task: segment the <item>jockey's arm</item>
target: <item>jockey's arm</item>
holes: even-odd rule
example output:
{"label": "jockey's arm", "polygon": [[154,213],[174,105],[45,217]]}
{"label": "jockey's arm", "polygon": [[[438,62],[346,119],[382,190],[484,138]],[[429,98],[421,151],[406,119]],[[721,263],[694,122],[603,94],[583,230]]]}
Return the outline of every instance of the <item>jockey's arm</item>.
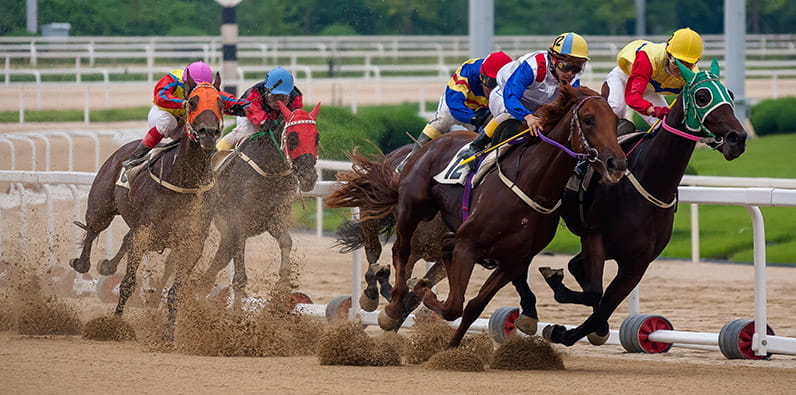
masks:
{"label": "jockey's arm", "polygon": [[639,51],[631,68],[631,74],[629,75],[625,89],[625,101],[630,108],[642,114],[646,114],[648,109],[653,105],[643,97],[652,75],[653,70],[652,65],[647,55],[643,51]]}
{"label": "jockey's arm", "polygon": [[177,79],[176,81],[171,74],[168,74],[160,79],[155,86],[154,91],[154,103],[161,108],[170,109],[181,109],[185,98],[176,96],[175,92],[178,87],[182,85]]}
{"label": "jockey's arm", "polygon": [[525,92],[535,81],[535,76],[533,71],[527,63],[523,62],[517,68],[508,79],[503,89],[503,97],[506,110],[515,118],[522,121],[531,112],[525,108],[521,101]]}
{"label": "jockey's arm", "polygon": [[466,96],[463,91],[468,88],[457,84],[452,88],[450,82],[445,91],[445,101],[449,109],[452,116],[458,121],[465,124],[469,123],[475,114],[474,111],[465,105],[465,100]]}
{"label": "jockey's arm", "polygon": [[234,96],[228,93],[229,92],[219,91],[223,104],[223,113],[226,115],[232,115],[237,116],[242,114],[238,111],[246,111],[242,109],[249,103],[242,99],[238,99]]}

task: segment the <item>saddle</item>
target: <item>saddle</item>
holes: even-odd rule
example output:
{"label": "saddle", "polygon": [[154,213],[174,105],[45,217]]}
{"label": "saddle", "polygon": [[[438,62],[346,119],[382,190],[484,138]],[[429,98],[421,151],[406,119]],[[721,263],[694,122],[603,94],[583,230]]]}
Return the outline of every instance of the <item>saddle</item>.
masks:
{"label": "saddle", "polygon": [[[470,146],[469,142],[459,149],[445,168],[440,173],[433,177],[434,181],[443,184],[453,184],[464,185],[467,178],[471,171],[469,165],[465,164],[459,164],[462,160],[459,155],[464,150]],[[474,187],[478,185],[485,175],[495,164],[499,156],[503,155],[509,150],[502,147],[492,151],[483,157],[476,165],[475,173],[472,179],[471,186]]]}
{"label": "saddle", "polygon": [[129,185],[136,176],[143,170],[147,169],[150,165],[152,163],[168,151],[179,145],[179,140],[175,140],[155,147],[136,164],[128,169],[122,167],[118,178],[117,179],[116,185],[129,189]]}

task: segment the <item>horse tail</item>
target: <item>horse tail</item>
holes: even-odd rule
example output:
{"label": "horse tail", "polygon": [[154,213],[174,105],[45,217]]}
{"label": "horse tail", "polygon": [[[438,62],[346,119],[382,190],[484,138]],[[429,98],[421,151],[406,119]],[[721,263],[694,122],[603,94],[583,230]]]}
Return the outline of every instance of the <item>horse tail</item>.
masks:
{"label": "horse tail", "polygon": [[340,183],[340,187],[325,198],[326,206],[331,208],[348,207],[360,207],[362,211],[361,221],[371,219],[380,219],[390,214],[398,202],[398,187],[399,175],[384,157],[374,161],[354,150],[350,156],[352,163],[352,170],[337,172],[337,178]]}
{"label": "horse tail", "polygon": [[336,240],[333,246],[336,247],[341,247],[339,252],[343,254],[349,253],[364,247],[365,241],[364,232],[361,225],[356,222],[346,220],[338,226],[336,233]]}

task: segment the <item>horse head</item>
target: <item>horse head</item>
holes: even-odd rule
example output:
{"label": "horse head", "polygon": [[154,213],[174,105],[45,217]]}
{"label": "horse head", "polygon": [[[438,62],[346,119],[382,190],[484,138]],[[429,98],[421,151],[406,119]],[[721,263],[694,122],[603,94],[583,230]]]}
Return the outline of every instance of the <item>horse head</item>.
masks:
{"label": "horse head", "polygon": [[186,95],[186,134],[191,141],[199,143],[203,150],[208,151],[215,150],[216,140],[220,137],[223,126],[223,118],[222,113],[224,105],[219,93],[220,81],[220,75],[216,73],[212,84],[208,83],[196,83],[191,76],[190,72],[186,71],[186,85],[185,89]]}
{"label": "horse head", "polygon": [[714,57],[709,71],[694,72],[687,68],[677,61],[677,65],[686,83],[681,94],[682,101],[683,122],[689,133],[702,138],[710,146],[721,151],[726,160],[732,160],[740,156],[745,150],[747,134],[739,121],[734,114],[734,104],[732,96],[719,79],[720,68],[717,61]]}
{"label": "horse head", "polygon": [[291,112],[283,103],[279,102],[280,110],[284,117],[285,121],[282,134],[282,150],[290,160],[293,171],[298,178],[301,190],[307,192],[313,189],[317,180],[317,173],[315,167],[317,161],[319,138],[316,121],[320,108],[320,102],[309,113],[300,108]]}
{"label": "horse head", "polygon": [[605,99],[594,91],[586,87],[573,88],[567,85],[561,85],[560,100],[568,104],[559,107],[566,108],[571,108],[571,118],[569,124],[569,139],[574,150],[580,153],[601,176],[604,181],[611,184],[618,182],[622,177],[627,167],[626,158],[617,141],[616,126],[616,117]]}

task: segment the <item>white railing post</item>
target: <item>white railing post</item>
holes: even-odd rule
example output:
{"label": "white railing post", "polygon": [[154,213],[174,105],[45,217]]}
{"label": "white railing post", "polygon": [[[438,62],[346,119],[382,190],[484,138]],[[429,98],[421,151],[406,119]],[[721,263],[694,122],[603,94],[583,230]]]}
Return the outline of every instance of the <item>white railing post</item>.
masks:
{"label": "white railing post", "polygon": [[700,255],[699,223],[698,204],[690,204],[691,236],[691,259],[692,263],[698,263]]}

